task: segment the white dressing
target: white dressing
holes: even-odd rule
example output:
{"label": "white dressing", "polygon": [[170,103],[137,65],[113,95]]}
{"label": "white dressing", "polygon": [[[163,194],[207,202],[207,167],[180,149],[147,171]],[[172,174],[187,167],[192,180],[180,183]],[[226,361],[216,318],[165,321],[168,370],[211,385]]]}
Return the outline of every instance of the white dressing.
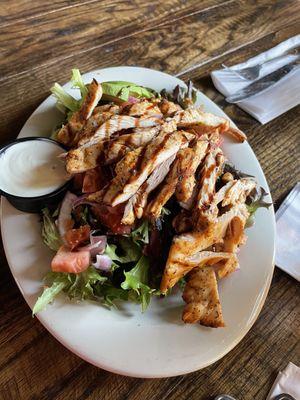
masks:
{"label": "white dressing", "polygon": [[0,188],[9,194],[24,197],[33,197],[45,195],[54,191],[63,185],[69,178],[65,170],[64,162],[57,157],[64,152],[62,148],[54,143],[46,140],[27,140],[29,141],[19,142],[8,147],[0,156]]}

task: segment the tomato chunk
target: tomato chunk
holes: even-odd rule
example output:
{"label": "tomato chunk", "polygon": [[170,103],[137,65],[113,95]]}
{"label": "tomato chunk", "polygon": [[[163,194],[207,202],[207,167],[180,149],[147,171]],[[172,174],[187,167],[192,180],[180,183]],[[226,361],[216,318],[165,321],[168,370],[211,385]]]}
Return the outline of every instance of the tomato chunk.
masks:
{"label": "tomato chunk", "polygon": [[80,251],[72,252],[68,247],[62,246],[54,257],[51,263],[51,267],[53,272],[74,273],[78,273],[82,272],[88,268],[90,264],[90,251]]}

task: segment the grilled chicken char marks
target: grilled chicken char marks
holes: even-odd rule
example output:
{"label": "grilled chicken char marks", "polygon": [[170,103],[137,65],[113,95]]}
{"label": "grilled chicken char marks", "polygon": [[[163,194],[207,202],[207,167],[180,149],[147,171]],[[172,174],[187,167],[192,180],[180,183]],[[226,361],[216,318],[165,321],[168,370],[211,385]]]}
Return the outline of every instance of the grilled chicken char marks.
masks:
{"label": "grilled chicken char marks", "polygon": [[124,185],[119,191],[109,190],[105,196],[104,200],[107,204],[111,204],[113,206],[124,202],[134,195],[139,188],[156,167],[173,155],[176,154],[182,145],[187,142],[186,136],[183,132],[177,131],[170,133],[166,133],[162,131],[149,145],[145,147],[143,152],[139,156],[132,174],[127,180]]}
{"label": "grilled chicken char marks", "polygon": [[192,127],[199,135],[209,133],[214,131],[217,129],[221,134],[226,133],[234,137],[237,141],[242,142],[247,139],[245,134],[236,128],[231,127],[229,122],[226,118],[220,117],[210,113],[207,113],[202,110],[198,108],[190,108],[179,113],[179,117],[178,128],[187,128]]}
{"label": "grilled chicken char marks", "polygon": [[179,202],[187,202],[192,195],[196,182],[195,174],[198,167],[202,161],[205,155],[209,145],[208,141],[204,139],[202,140],[197,140],[193,147],[186,149],[182,158],[181,169],[181,174],[179,177],[178,184],[176,190],[176,197]]}
{"label": "grilled chicken char marks", "polygon": [[[164,293],[176,284],[180,278],[184,276],[190,269],[186,270],[186,260],[190,259],[193,255],[200,253],[214,245],[223,242],[228,226],[234,217],[238,217],[247,220],[249,213],[245,204],[237,204],[230,209],[229,211],[217,218],[215,222],[210,224],[205,230],[199,231],[194,231],[179,235],[174,237],[169,253],[168,260],[166,264],[161,284],[161,291]],[[226,252],[232,256],[234,256],[234,254]],[[179,269],[178,265],[184,266]]]}
{"label": "grilled chicken char marks", "polygon": [[109,140],[101,140],[100,142],[88,147],[81,147],[69,151],[66,160],[66,167],[68,172],[71,173],[83,172],[93,168],[100,164],[110,164],[119,161],[128,151],[145,145],[151,141],[159,132],[159,127],[155,127],[151,128],[140,128],[134,129],[132,133],[124,134],[113,139]]}
{"label": "grilled chicken char marks", "polygon": [[147,205],[148,196],[163,180],[168,173],[171,165],[177,155],[175,153],[173,156],[166,160],[157,167],[152,173],[149,177],[142,185],[138,190],[128,201],[125,208],[124,215],[122,221],[123,224],[133,224],[136,216],[139,220],[143,215],[145,206]]}
{"label": "grilled chicken char marks", "polygon": [[83,138],[79,141],[79,145],[83,147],[87,147],[92,145],[98,142],[103,139],[108,139],[115,133],[121,130],[142,127],[142,128],[147,128],[162,124],[161,123],[160,119],[152,117],[135,117],[124,115],[114,115],[100,126],[94,133],[93,135],[87,138]]}
{"label": "grilled chicken char marks", "polygon": [[207,155],[205,159],[203,167],[201,173],[200,185],[200,189],[196,201],[195,208],[193,212],[193,216],[195,221],[195,226],[197,229],[201,227],[206,225],[209,221],[213,220],[217,217],[218,211],[217,205],[213,203],[213,199],[215,194],[215,188],[216,182],[222,170],[223,165],[225,161],[224,156],[220,148],[213,148]]}
{"label": "grilled chicken char marks", "polygon": [[128,111],[128,115],[137,117],[140,116],[144,116],[162,118],[163,116],[161,111],[155,101],[142,100],[142,101],[134,103],[129,109]]}
{"label": "grilled chicken char marks", "polygon": [[78,138],[81,134],[81,133],[86,121],[89,119],[102,96],[102,88],[100,84],[94,79],[88,87],[88,92],[84,99],[82,104],[79,110],[73,113],[68,123],[61,128],[57,135],[57,140],[62,143],[68,146],[73,146],[77,144]]}

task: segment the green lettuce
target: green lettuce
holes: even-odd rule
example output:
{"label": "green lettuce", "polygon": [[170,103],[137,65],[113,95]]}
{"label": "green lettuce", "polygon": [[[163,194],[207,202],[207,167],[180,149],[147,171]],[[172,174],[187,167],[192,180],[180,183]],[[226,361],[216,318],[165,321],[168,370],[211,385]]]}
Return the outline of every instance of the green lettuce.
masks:
{"label": "green lettuce", "polygon": [[80,90],[81,96],[81,102],[87,94],[88,92],[88,88],[83,81],[81,74],[79,70],[80,69],[72,69],[72,74],[71,78],[72,86],[73,88],[77,88]]}
{"label": "green lettuce", "polygon": [[140,226],[131,232],[131,237],[133,242],[138,245],[148,244],[149,242],[149,224],[148,220],[144,220]]}
{"label": "green lettuce", "polygon": [[162,97],[179,104],[183,109],[185,109],[192,105],[196,102],[197,98],[197,93],[196,89],[194,89],[192,81],[189,80],[186,88],[177,85],[172,92],[168,92],[165,88],[159,93]]}
{"label": "green lettuce", "polygon": [[56,83],[50,89],[51,93],[55,96],[56,100],[56,106],[62,113],[70,112],[72,113],[79,110],[81,104],[81,100],[77,100],[70,95],[65,90],[60,84]]}
{"label": "green lettuce", "polygon": [[70,299],[85,300],[97,300],[97,297],[94,291],[94,284],[104,283],[108,278],[101,276],[99,272],[93,267],[89,267],[86,271],[78,274],[68,273],[50,272],[46,275],[45,280],[46,285],[43,292],[37,301],[33,309],[33,315],[43,310],[48,304],[52,302],[59,293],[63,291],[67,294]]}
{"label": "green lettuce", "polygon": [[60,236],[56,225],[53,218],[51,216],[48,208],[44,208],[42,211],[42,219],[43,217],[42,226],[42,237],[44,242],[51,250],[56,251],[61,247],[62,243],[62,241]]}
{"label": "green lettuce", "polygon": [[102,284],[98,285],[95,286],[95,294],[101,299],[101,303],[106,306],[110,308],[111,307],[117,308],[115,302],[119,300],[120,301],[128,301],[129,297],[129,292],[120,288],[115,287],[111,282],[107,281]]}
{"label": "green lettuce", "polygon": [[266,202],[264,198],[269,194],[261,187],[256,187],[250,194],[247,199],[246,204],[248,210],[250,214],[250,215],[246,223],[246,227],[251,227],[254,223],[254,215],[258,208],[269,208],[272,204],[273,203]]}
{"label": "green lettuce", "polygon": [[142,313],[146,310],[150,302],[152,293],[155,291],[148,286],[148,281],[149,259],[143,255],[133,269],[127,272],[124,271],[125,279],[122,283],[121,286],[124,290],[128,290],[133,291],[131,298],[136,301],[141,302]]}

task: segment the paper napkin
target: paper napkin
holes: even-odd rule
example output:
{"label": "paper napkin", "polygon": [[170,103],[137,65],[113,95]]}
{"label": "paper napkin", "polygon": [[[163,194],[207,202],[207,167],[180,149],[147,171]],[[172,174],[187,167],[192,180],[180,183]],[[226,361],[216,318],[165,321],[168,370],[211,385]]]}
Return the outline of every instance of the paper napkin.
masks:
{"label": "paper napkin", "polygon": [[300,181],[297,184],[284,201],[276,213],[276,225],[277,229],[276,244],[276,251],[275,264],[299,281],[300,281]]}
{"label": "paper napkin", "polygon": [[[263,124],[268,122],[292,108],[300,103],[300,66],[289,73],[277,83],[272,86],[263,92],[237,103],[238,106],[251,115]],[[253,66],[259,63],[269,61],[267,65],[262,68],[259,78],[263,77],[289,63],[295,60],[298,56],[294,55],[286,55],[283,60],[271,61],[271,59],[280,55],[285,52],[294,48],[300,46],[300,34],[281,43],[273,48],[254,57],[243,63],[229,67],[232,69],[238,69]],[[235,93],[248,85],[252,81],[247,81],[241,78],[235,73],[226,68],[221,70],[213,71],[211,75],[215,87],[226,97]]]}
{"label": "paper napkin", "polygon": [[290,362],[287,366],[283,371],[279,373],[275,381],[267,398],[267,400],[272,400],[278,395],[284,393],[288,394],[292,396],[297,400],[300,400],[300,368]]}

